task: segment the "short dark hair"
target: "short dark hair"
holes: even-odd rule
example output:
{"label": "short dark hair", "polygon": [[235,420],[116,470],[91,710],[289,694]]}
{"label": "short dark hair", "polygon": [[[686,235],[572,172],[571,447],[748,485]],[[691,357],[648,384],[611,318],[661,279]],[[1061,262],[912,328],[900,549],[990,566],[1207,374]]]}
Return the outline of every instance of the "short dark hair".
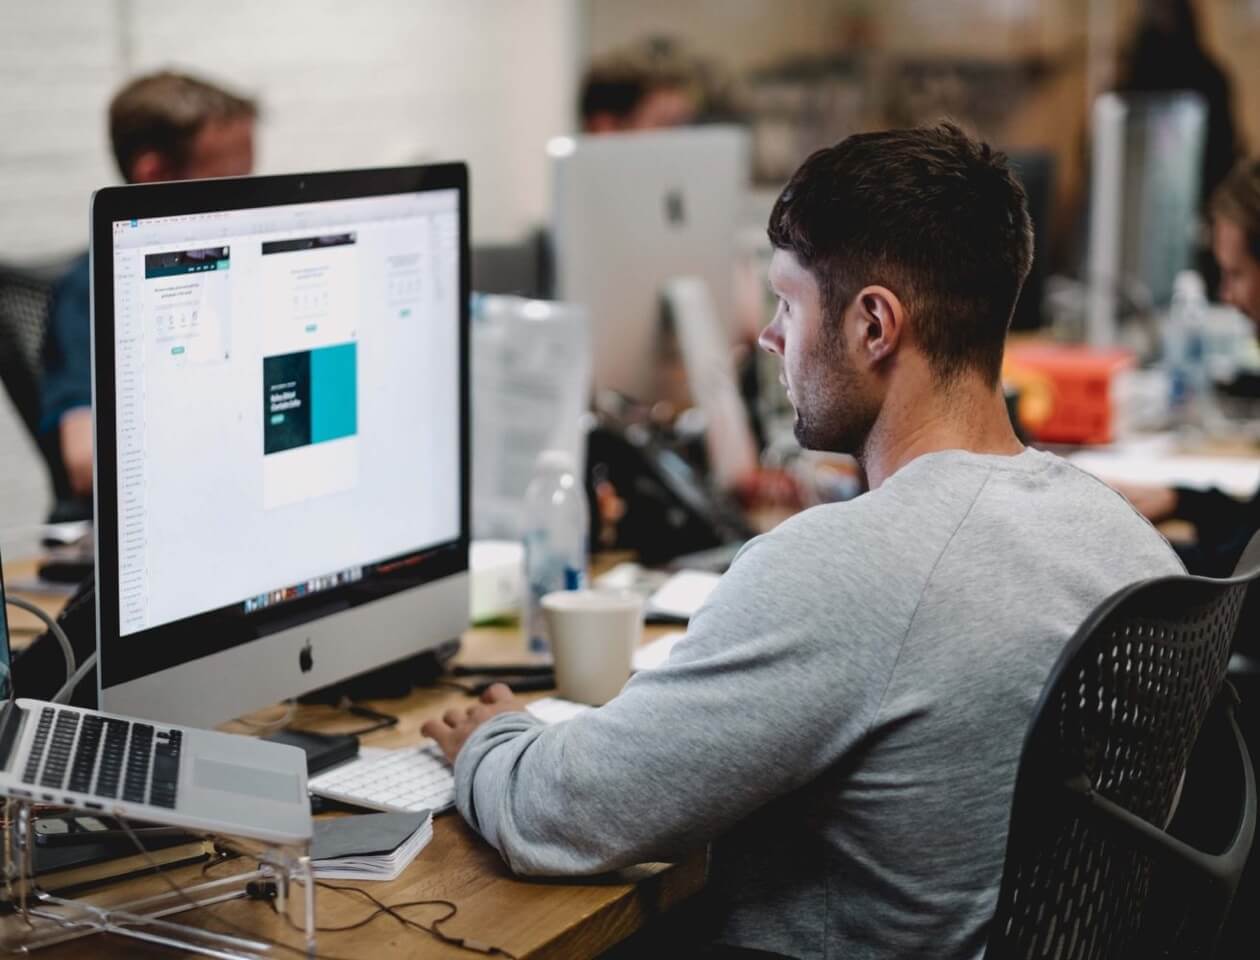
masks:
{"label": "short dark hair", "polygon": [[1260,260],[1260,158],[1240,161],[1213,193],[1210,204],[1211,213],[1214,217],[1228,220],[1236,225],[1244,232],[1248,251],[1254,259]]}
{"label": "short dark hair", "polygon": [[147,150],[157,151],[176,165],[186,164],[194,138],[207,122],[257,116],[258,108],[255,101],[190,75],[169,71],[163,71],[134,78],[114,96],[109,109],[109,125],[114,156],[124,179],[130,179],[132,165],[138,155]]}
{"label": "short dark hair", "polygon": [[1007,165],[1005,156],[974,140],[952,123],[933,127],[858,134],[812,154],[794,174],[774,205],[767,230],[773,246],[792,252],[819,282],[826,316],[838,318],[863,285],[876,282],[891,288],[905,303],[912,318],[911,333],[943,383],[970,369],[980,373],[991,385],[999,381],[1006,332],[1032,259],[1033,237],[1025,191]]}
{"label": "short dark hair", "polygon": [[579,97],[579,115],[584,125],[597,114],[609,114],[622,120],[628,118],[650,94],[663,90],[689,89],[695,83],[683,67],[650,59],[646,54],[621,53],[593,63],[584,76]]}

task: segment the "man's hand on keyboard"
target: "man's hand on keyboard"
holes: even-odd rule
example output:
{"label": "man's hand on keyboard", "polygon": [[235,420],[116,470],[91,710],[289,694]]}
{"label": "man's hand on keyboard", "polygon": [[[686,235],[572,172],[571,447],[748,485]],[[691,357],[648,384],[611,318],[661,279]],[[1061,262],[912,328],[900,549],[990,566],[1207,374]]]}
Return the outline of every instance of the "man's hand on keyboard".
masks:
{"label": "man's hand on keyboard", "polygon": [[518,699],[506,684],[496,683],[489,687],[481,696],[479,703],[466,709],[451,708],[441,718],[427,721],[421,726],[421,733],[435,740],[449,760],[453,763],[460,749],[477,727],[495,715],[507,712],[520,712],[526,709],[524,702]]}

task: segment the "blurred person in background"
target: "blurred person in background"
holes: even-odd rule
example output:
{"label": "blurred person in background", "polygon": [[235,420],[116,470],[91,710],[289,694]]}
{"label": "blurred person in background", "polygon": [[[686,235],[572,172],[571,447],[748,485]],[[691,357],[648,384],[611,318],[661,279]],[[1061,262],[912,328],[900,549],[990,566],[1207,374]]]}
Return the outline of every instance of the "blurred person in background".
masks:
{"label": "blurred person in background", "polygon": [[[1189,572],[1209,576],[1229,576],[1251,536],[1260,528],[1260,491],[1248,502],[1239,501],[1219,490],[1202,491],[1185,488],[1114,484],[1153,523],[1175,518],[1190,522],[1196,527],[1197,541],[1193,547],[1179,550]],[[1221,275],[1219,290],[1220,298],[1243,313],[1260,329],[1260,158],[1241,162],[1218,187],[1211,200],[1212,247]]]}
{"label": "blurred person in background", "polygon": [[[1200,210],[1206,217],[1213,194],[1245,151],[1234,121],[1234,99],[1230,77],[1203,45],[1197,9],[1193,0],[1141,0],[1136,27],[1132,38],[1122,57],[1116,90],[1120,94],[1144,94],[1189,91],[1201,96],[1207,110],[1204,148],[1200,171]],[[1196,246],[1195,267],[1204,277],[1210,290],[1215,288],[1221,280],[1205,235]]]}
{"label": "blurred person in background", "polygon": [[[112,149],[122,178],[129,184],[249,175],[254,164],[254,130],[259,108],[254,101],[187,74],[164,71],[135,78],[118,91],[109,107],[109,125]],[[76,260],[54,289],[45,344],[41,405],[42,430],[58,432],[60,451],[73,492],[89,514],[92,489],[90,278],[86,253]]]}
{"label": "blurred person in background", "polygon": [[704,98],[701,84],[695,70],[681,58],[657,44],[640,49],[636,48],[607,56],[591,63],[583,79],[579,100],[579,110],[582,132],[591,134],[667,128],[691,124],[699,118]]}
{"label": "blurred person in background", "polygon": [[1201,200],[1204,207],[1242,154],[1233,115],[1233,94],[1230,78],[1203,45],[1196,9],[1192,0],[1141,0],[1135,33],[1122,57],[1121,69],[1115,88],[1117,93],[1132,94],[1190,91],[1200,94],[1207,108],[1207,128],[1201,180]]}

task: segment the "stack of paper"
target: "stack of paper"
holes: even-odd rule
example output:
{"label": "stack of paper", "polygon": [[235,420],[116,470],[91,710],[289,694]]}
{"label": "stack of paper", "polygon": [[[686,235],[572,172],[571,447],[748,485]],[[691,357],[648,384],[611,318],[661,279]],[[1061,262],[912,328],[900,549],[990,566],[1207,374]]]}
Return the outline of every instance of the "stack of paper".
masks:
{"label": "stack of paper", "polygon": [[527,706],[528,712],[538,719],[548,724],[554,724],[569,719],[590,709],[588,705],[553,697],[544,697],[531,702]]}
{"label": "stack of paper", "polygon": [[681,632],[672,632],[660,636],[635,650],[633,657],[632,670],[637,671],[656,669],[664,665],[677,642],[686,635]]}
{"label": "stack of paper", "polygon": [[721,578],[719,574],[700,571],[685,570],[674,574],[648,600],[646,611],[648,618],[687,621],[699,610]]}
{"label": "stack of paper", "polygon": [[423,810],[415,813],[378,813],[315,821],[311,850],[312,865],[315,877],[321,879],[371,880],[387,881],[396,879],[433,837],[432,811]]}

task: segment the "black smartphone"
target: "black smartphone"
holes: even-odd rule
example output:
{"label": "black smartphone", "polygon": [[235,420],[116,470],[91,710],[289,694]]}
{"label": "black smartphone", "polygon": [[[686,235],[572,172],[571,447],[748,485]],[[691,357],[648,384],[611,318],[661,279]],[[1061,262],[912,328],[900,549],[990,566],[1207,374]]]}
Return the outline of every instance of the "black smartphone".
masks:
{"label": "black smartphone", "polygon": [[479,696],[495,683],[506,683],[514,693],[555,689],[556,684],[554,673],[523,676],[503,675],[486,676],[479,678],[467,688],[470,695]]}

